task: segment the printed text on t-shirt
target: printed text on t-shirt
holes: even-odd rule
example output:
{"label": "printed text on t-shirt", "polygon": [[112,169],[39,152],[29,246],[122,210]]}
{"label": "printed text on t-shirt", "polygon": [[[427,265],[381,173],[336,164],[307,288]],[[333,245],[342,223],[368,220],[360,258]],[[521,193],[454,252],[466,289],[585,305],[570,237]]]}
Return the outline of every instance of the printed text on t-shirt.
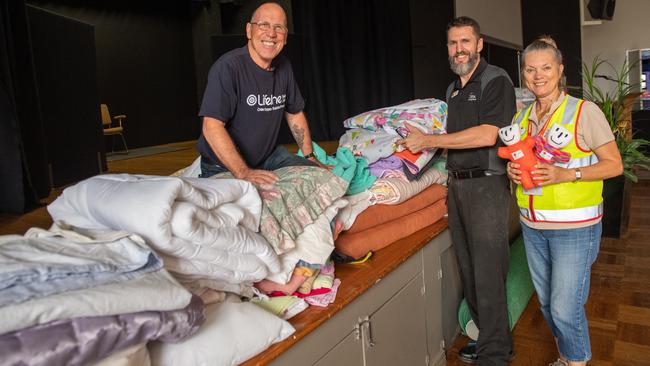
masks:
{"label": "printed text on t-shirt", "polygon": [[278,95],[279,96],[272,95],[262,94],[264,95],[257,94],[259,95],[250,94],[246,99],[247,104],[252,107],[257,106],[257,111],[270,111],[274,110],[283,109],[285,105],[286,99],[286,94]]}

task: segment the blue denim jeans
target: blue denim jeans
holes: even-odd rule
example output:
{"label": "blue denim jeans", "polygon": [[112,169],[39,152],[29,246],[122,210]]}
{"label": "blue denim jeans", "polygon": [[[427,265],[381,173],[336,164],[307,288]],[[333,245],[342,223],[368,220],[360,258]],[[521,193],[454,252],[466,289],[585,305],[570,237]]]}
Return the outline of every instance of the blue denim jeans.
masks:
{"label": "blue denim jeans", "polygon": [[522,228],[528,262],[531,274],[541,305],[541,310],[553,334],[557,338],[560,354],[568,360],[577,362],[589,360],[592,356],[591,351],[588,325],[584,308],[589,292],[591,268],[598,254],[602,229],[602,223],[583,228],[558,230],[543,230],[533,229],[522,223]]}
{"label": "blue denim jeans", "polygon": [[[317,166],[317,164],[300,156],[289,153],[283,146],[279,145],[260,165],[253,168],[271,171],[284,167],[291,166]],[[201,173],[200,177],[205,178],[224,172],[229,171],[224,167],[217,164],[212,164],[204,160],[206,159],[201,158]]]}

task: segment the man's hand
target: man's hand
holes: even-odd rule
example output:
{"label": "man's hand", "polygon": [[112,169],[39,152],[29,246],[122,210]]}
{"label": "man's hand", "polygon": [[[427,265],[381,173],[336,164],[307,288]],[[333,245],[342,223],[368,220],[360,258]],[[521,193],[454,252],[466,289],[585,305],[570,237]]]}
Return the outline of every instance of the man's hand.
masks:
{"label": "man's hand", "polygon": [[314,162],[318,167],[329,170],[331,171],[334,167],[334,166],[321,163],[318,159],[314,157],[311,157],[306,160],[308,160]]}
{"label": "man's hand", "polygon": [[256,185],[264,185],[268,184],[269,185],[275,183],[278,179],[277,175],[270,171],[258,169],[247,169],[241,175],[236,178],[241,179],[251,182]]}
{"label": "man's hand", "polygon": [[413,153],[417,153],[424,149],[433,147],[429,145],[429,138],[430,136],[423,133],[417,128],[408,123],[404,123],[404,126],[409,130],[409,134],[406,138],[398,140],[396,144],[404,146]]}

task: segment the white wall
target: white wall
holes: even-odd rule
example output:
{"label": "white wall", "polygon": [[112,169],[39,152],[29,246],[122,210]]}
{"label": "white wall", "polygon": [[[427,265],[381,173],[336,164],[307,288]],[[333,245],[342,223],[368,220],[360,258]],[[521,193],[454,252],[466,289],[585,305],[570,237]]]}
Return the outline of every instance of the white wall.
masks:
{"label": "white wall", "polygon": [[523,37],[521,13],[521,4],[520,0],[455,0],[455,16],[468,16],[478,21],[481,27],[481,32],[485,35],[500,40],[504,41],[519,47],[523,47]]}
{"label": "white wall", "polygon": [[[626,50],[650,48],[650,0],[618,0],[616,4],[613,20],[609,21],[603,19],[602,24],[582,26],[582,58],[588,65],[598,55],[612,63],[619,70],[626,58]],[[597,79],[598,85],[608,91],[613,83],[602,79]],[[599,73],[614,76],[607,67],[603,66]]]}

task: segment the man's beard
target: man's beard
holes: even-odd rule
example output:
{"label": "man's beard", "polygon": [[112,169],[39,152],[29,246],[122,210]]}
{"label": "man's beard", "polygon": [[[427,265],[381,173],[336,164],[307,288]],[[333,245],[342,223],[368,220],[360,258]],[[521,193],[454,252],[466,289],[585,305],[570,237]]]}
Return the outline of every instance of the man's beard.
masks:
{"label": "man's beard", "polygon": [[[479,53],[474,53],[468,52],[470,53],[459,53],[448,58],[451,70],[456,74],[460,76],[464,76],[470,73],[479,60]],[[467,63],[463,63],[457,64],[454,61],[454,57],[457,55],[462,55],[464,54],[468,54],[469,58]]]}

